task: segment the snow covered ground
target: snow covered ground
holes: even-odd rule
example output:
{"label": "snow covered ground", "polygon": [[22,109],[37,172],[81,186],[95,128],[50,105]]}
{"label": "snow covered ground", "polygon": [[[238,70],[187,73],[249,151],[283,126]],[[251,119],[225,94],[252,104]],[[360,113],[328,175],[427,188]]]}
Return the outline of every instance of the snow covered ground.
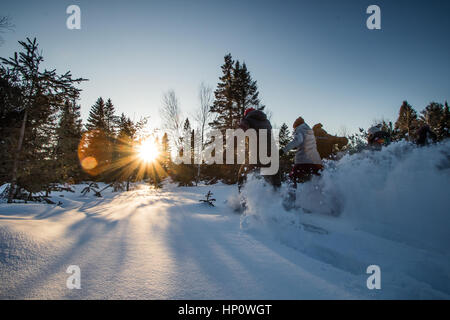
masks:
{"label": "snow covered ground", "polygon": [[[250,179],[244,191],[247,198],[247,208],[243,215],[232,210],[238,198],[236,187],[218,184],[212,186],[180,187],[167,183],[159,191],[142,184],[134,191],[119,193],[103,192],[103,198],[96,198],[91,193],[83,197],[79,194],[83,186],[76,186],[76,193],[56,192],[51,195],[63,204],[59,206],[43,204],[0,204],[0,299],[281,299],[385,299],[450,299],[450,236],[449,231],[450,143],[419,149],[404,143],[393,144],[380,152],[367,152],[345,157],[338,162],[328,164],[322,178],[301,186],[298,191],[298,205],[313,213],[305,213],[300,209],[286,212],[281,204],[284,188],[278,193],[263,185],[260,180]],[[369,275],[365,272],[369,265],[378,265],[381,270],[381,290],[369,290],[365,284]],[[81,289],[67,289],[68,265],[78,265],[81,270]],[[210,189],[217,200],[215,208],[199,202]],[[339,217],[326,214],[331,207],[339,209]],[[314,232],[325,229],[328,233]]]}

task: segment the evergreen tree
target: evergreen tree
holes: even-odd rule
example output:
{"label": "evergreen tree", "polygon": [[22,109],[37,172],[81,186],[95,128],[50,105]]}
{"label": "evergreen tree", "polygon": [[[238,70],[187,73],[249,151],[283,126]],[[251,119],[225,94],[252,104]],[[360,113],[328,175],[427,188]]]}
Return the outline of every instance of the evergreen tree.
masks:
{"label": "evergreen tree", "polygon": [[[425,122],[430,128],[438,137],[439,141],[442,139],[445,131],[445,110],[443,105],[435,102],[431,102],[421,113],[421,120]],[[447,129],[448,131],[448,126]]]}
{"label": "evergreen tree", "polygon": [[20,114],[20,129],[14,133],[18,135],[10,138],[15,147],[12,151],[11,176],[11,186],[7,201],[11,203],[13,198],[19,194],[22,187],[31,193],[42,190],[53,178],[55,160],[50,151],[54,142],[54,132],[55,114],[66,99],[73,100],[77,98],[81,90],[73,86],[85,80],[81,78],[73,79],[70,71],[60,75],[54,70],[42,70],[41,66],[43,58],[39,51],[37,41],[28,39],[24,41],[18,41],[24,50],[19,53],[15,53],[14,57],[8,59],[0,58],[2,72],[16,88],[20,88],[20,105],[16,106],[15,112]]}
{"label": "evergreen tree", "polygon": [[109,180],[107,176],[107,171],[112,170],[113,154],[113,137],[111,137],[110,123],[111,115],[111,107],[107,112],[104,100],[100,97],[91,108],[87,121],[86,128],[88,131],[85,135],[84,143],[81,150],[81,163],[83,164],[84,159],[90,159],[93,164],[88,166],[82,166],[88,174],[102,180]]}
{"label": "evergreen tree", "polygon": [[146,124],[147,120],[144,118],[137,122],[136,123],[122,113],[120,117],[118,117],[116,121],[118,133],[115,145],[115,157],[113,165],[112,175],[115,182],[126,182],[126,190],[129,191],[129,186],[131,181],[136,180],[141,163],[141,161],[136,154],[136,141],[140,132]]}
{"label": "evergreen tree", "polygon": [[123,113],[120,116],[117,121],[118,135],[119,140],[124,140],[130,143],[135,139],[136,139],[136,135],[138,130],[138,128],[134,122],[128,117]]}
{"label": "evergreen tree", "polygon": [[115,114],[115,108],[111,100],[109,98],[104,106],[104,119],[106,128],[105,128],[107,136],[111,138],[112,139],[114,139],[116,132],[118,122],[118,118]]}
{"label": "evergreen tree", "polygon": [[241,65],[241,62],[233,60],[231,54],[227,54],[224,58],[224,63],[221,68],[222,72],[217,88],[214,93],[215,97],[214,103],[209,111],[217,116],[210,124],[215,129],[223,130],[236,127],[243,116],[245,109],[252,107],[258,109],[264,109],[264,106],[260,104],[259,93],[256,81],[252,79],[245,63]]}
{"label": "evergreen tree", "polygon": [[[280,167],[279,169],[281,173],[282,180],[286,180],[294,162],[294,158],[295,154],[294,152],[288,152],[290,153],[283,154],[280,158]],[[290,131],[286,123],[283,123],[280,129],[279,134],[279,144],[280,148],[284,148],[291,140],[292,139]]]}
{"label": "evergreen tree", "polygon": [[191,127],[190,122],[188,118],[187,117],[184,123],[183,128],[184,133],[189,132],[191,131]]}
{"label": "evergreen tree", "polygon": [[279,134],[279,142],[280,148],[283,148],[287,146],[291,139],[291,134],[287,125],[285,124],[287,123],[283,123],[280,129]]}
{"label": "evergreen tree", "polygon": [[[180,186],[192,186],[195,179],[195,175],[196,171],[193,163],[194,157],[194,130],[192,130],[188,117],[183,124],[183,139],[189,137],[190,137],[190,142],[189,146],[184,140],[180,152],[179,156],[183,157],[184,153],[190,151],[190,163],[188,164],[183,163],[176,165],[172,165],[172,178],[179,183]],[[191,150],[186,150],[186,147]]]}
{"label": "evergreen tree", "polygon": [[63,105],[57,129],[56,130],[57,139],[56,148],[56,155],[58,178],[65,182],[72,178],[75,182],[79,181],[81,174],[81,169],[78,157],[78,146],[81,140],[82,134],[82,124],[80,112],[80,107],[73,102],[66,101],[64,105]]}
{"label": "evergreen tree", "polygon": [[163,169],[167,172],[169,172],[170,167],[171,163],[170,150],[170,144],[168,136],[167,132],[166,134],[165,132],[161,140],[161,165]]}
{"label": "evergreen tree", "polygon": [[239,61],[236,61],[233,71],[233,76],[234,98],[236,101],[236,112],[238,116],[237,122],[244,114],[244,112],[247,108],[252,107],[258,109],[264,109],[264,107],[260,104],[258,88],[257,87],[257,81],[253,80],[249,72],[245,63],[241,66]]}
{"label": "evergreen tree", "polygon": [[0,185],[11,181],[11,172],[14,156],[15,147],[17,144],[17,139],[21,125],[22,115],[20,111],[20,107],[22,104],[22,94],[20,86],[14,83],[8,74],[6,69],[0,67]]}
{"label": "evergreen tree", "polygon": [[399,115],[397,120],[395,124],[395,137],[398,139],[402,139],[406,137],[409,141],[412,138],[413,134],[418,127],[419,126],[418,121],[418,117],[416,112],[411,105],[409,105],[407,101],[403,101],[403,103],[399,111]]}
{"label": "evergreen tree", "polygon": [[234,62],[230,53],[224,57],[225,63],[221,66],[222,72],[222,76],[218,79],[220,80],[214,93],[215,99],[210,111],[213,114],[217,117],[209,124],[215,129],[223,130],[233,127],[235,117],[234,96],[234,85],[233,70]]}
{"label": "evergreen tree", "polygon": [[[227,54],[224,58],[224,63],[221,68],[222,72],[217,88],[214,93],[215,99],[210,111],[216,117],[210,124],[212,128],[220,130],[224,133],[225,129],[237,128],[246,108],[251,107],[258,109],[265,108],[260,103],[258,90],[256,81],[253,80],[249,72],[245,63],[241,65],[241,62],[233,60],[231,54]],[[236,182],[239,165],[220,165],[220,174],[224,181],[232,183]],[[224,147],[226,147],[226,141],[224,141]]]}
{"label": "evergreen tree", "polygon": [[91,108],[88,119],[87,120],[86,129],[90,131],[95,130],[97,130],[106,131],[107,127],[105,112],[105,104],[103,98],[99,97],[95,103]]}

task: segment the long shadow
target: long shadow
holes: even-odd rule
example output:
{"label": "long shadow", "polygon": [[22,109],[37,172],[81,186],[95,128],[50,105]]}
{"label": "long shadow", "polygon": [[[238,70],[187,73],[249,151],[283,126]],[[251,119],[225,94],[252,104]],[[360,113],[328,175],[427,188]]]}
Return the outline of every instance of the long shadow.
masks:
{"label": "long shadow", "polygon": [[[107,238],[108,234],[114,229],[115,223],[96,223],[91,219],[84,219],[68,228],[72,232],[76,232],[70,236],[73,237],[77,240],[69,245],[69,248],[65,249],[62,254],[57,257],[53,255],[47,256],[53,261],[48,264],[43,265],[37,273],[30,274],[13,288],[9,288],[7,295],[8,297],[19,298],[27,297],[27,293],[45,285],[46,281],[55,274],[64,274],[67,278],[69,275],[65,274],[65,268],[69,265],[79,263],[75,260],[82,261],[86,258],[80,255],[84,252],[92,252],[88,249],[99,242],[92,242],[96,238],[100,241],[105,241],[101,238]],[[65,289],[65,281],[60,285]],[[98,252],[99,256],[105,252]],[[78,255],[80,258],[75,259]],[[100,233],[102,236],[98,237]]]}
{"label": "long shadow", "polygon": [[[244,239],[235,241],[231,238],[229,225],[224,231],[222,224],[216,226],[216,222],[200,221],[192,222],[192,213],[184,213],[184,209],[189,212],[189,208],[170,208],[170,224],[167,233],[167,243],[181,271],[183,265],[189,262],[194,262],[196,267],[200,269],[205,278],[216,286],[220,287],[217,298],[229,297],[234,298],[238,297],[249,298],[240,290],[242,279],[252,284],[257,292],[252,298],[301,298],[294,295],[301,291],[298,286],[302,283],[295,283],[295,277],[288,277],[284,274],[278,274],[283,270],[313,277],[320,277],[321,273],[315,268],[319,264],[310,262],[306,266],[302,264],[306,257],[303,253],[282,244],[273,240],[261,239],[250,234],[242,234],[239,228],[239,222],[235,221],[236,237],[244,236]],[[255,248],[263,248],[267,257],[274,256],[281,257],[276,260],[285,260],[286,264],[260,261],[257,256],[249,254],[249,246],[238,246],[248,240],[254,243]],[[278,277],[279,284],[274,288],[273,281],[266,281],[270,277]],[[335,286],[335,292],[341,292],[343,297],[348,297],[349,293]],[[202,292],[193,292],[193,296],[182,298],[197,298]],[[326,296],[326,292],[319,291],[315,294]],[[315,259],[309,257],[312,262]]]}
{"label": "long shadow", "polygon": [[[209,298],[235,298],[243,295],[239,291],[242,279],[236,276],[236,271],[244,273],[248,280],[257,281],[248,268],[248,264],[244,263],[238,258],[228,255],[226,259],[233,262],[235,265],[233,269],[229,264],[223,262],[223,257],[218,256],[217,248],[219,247],[226,251],[224,247],[222,238],[219,235],[221,231],[219,227],[215,227],[214,222],[202,221],[198,221],[192,222],[192,216],[184,214],[184,209],[176,208],[171,208],[169,221],[170,221],[169,227],[166,231],[166,243],[170,252],[176,263],[177,274],[186,272],[185,268],[189,265],[193,268],[198,268],[197,275],[207,279],[208,284],[216,288],[215,296]],[[178,296],[173,298],[186,298],[191,299],[206,298],[204,289],[197,287],[195,283],[191,283],[192,290],[189,296]],[[196,282],[192,278],[188,280]],[[203,231],[208,230],[206,234]]]}

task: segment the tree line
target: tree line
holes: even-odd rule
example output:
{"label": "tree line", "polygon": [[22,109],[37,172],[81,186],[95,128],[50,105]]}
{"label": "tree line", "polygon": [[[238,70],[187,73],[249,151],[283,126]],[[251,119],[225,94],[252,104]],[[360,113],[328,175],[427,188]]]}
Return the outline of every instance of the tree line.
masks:
{"label": "tree line", "polygon": [[[176,164],[171,160],[174,152],[183,153],[183,138],[191,136],[191,151],[202,151],[212,142],[208,140],[207,133],[210,129],[222,130],[236,128],[246,109],[250,107],[268,112],[261,102],[257,82],[252,77],[246,64],[234,59],[230,54],[225,55],[218,83],[215,90],[204,84],[200,85],[198,95],[198,107],[191,119],[183,116],[175,91],[170,90],[164,94],[160,114],[163,121],[162,132],[146,133],[147,117],[134,121],[123,113],[118,115],[112,99],[99,97],[91,108],[85,126],[82,122],[78,101],[81,90],[77,87],[87,79],[74,77],[69,71],[62,74],[42,68],[43,59],[36,38],[20,42],[22,51],[9,58],[0,58],[0,185],[10,183],[7,195],[8,201],[25,198],[32,199],[34,194],[46,194],[66,183],[77,183],[90,180],[109,183],[115,190],[128,190],[132,181],[146,180],[157,186],[167,177],[184,186],[194,185],[201,181],[212,183],[219,181],[236,183],[239,165],[211,164]],[[400,108],[396,123],[381,121],[394,140],[412,140],[416,131],[426,123],[436,135],[438,141],[449,137],[449,108],[447,103],[442,104],[433,102],[418,114],[405,100]],[[331,158],[339,152],[355,150],[365,143],[366,132],[362,128],[358,134],[345,137],[330,136],[319,123],[313,127],[316,137],[320,137],[319,152],[323,158]],[[143,163],[137,155],[136,146],[145,139],[152,139],[159,151],[158,157],[151,163]],[[280,129],[278,138],[280,146],[286,145],[292,136],[288,126],[284,122]],[[285,177],[294,159],[291,153],[282,156],[281,169]],[[193,150],[197,144],[202,150]]]}

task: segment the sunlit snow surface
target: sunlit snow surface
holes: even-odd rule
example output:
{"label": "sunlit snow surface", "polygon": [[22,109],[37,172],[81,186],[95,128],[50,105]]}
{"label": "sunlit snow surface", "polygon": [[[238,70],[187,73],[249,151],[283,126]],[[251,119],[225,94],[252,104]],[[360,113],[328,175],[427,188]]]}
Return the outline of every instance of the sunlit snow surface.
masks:
{"label": "sunlit snow surface", "polygon": [[[52,193],[53,200],[62,202],[61,206],[41,204],[0,204],[0,299],[305,299],[320,298],[343,299],[413,299],[450,299],[450,191],[450,142],[420,149],[405,143],[393,144],[379,152],[367,152],[345,157],[338,162],[328,163],[323,177],[298,187],[297,210],[285,211],[281,203],[287,186],[276,192],[256,179],[250,179],[243,192],[247,207],[243,215],[233,210],[240,204],[236,186],[218,185],[181,188],[167,182],[160,191],[142,184],[131,192],[113,193],[109,189],[103,192],[103,198],[96,198],[91,194],[81,197],[82,185],[75,186],[76,193],[62,192]],[[366,285],[368,265],[378,265],[381,269],[381,290],[369,290]],[[68,265],[78,265],[81,270],[81,290],[66,288]],[[199,202],[210,189],[214,194],[217,206],[211,207]],[[312,226],[326,230],[328,234],[314,232],[304,226]],[[336,209],[338,216],[329,215],[330,208]]]}

